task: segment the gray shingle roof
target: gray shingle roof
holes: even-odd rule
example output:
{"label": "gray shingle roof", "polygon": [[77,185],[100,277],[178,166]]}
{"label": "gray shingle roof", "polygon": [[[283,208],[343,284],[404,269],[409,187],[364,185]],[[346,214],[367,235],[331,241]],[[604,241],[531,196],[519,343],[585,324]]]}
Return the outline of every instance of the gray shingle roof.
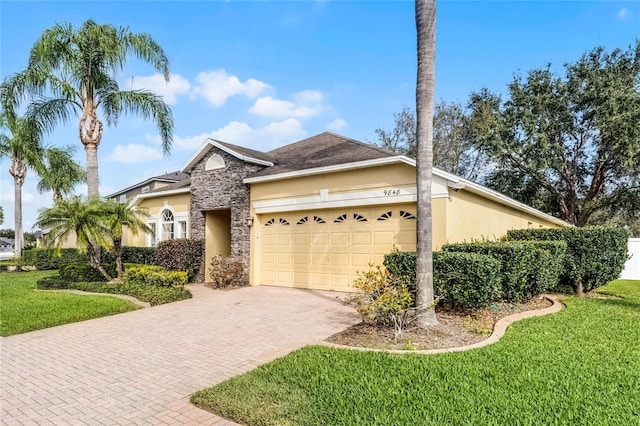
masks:
{"label": "gray shingle roof", "polygon": [[368,144],[330,132],[325,132],[279,148],[266,153],[273,158],[275,165],[264,169],[252,175],[251,177],[265,176],[314,168],[323,167],[396,156],[397,154],[374,145]]}

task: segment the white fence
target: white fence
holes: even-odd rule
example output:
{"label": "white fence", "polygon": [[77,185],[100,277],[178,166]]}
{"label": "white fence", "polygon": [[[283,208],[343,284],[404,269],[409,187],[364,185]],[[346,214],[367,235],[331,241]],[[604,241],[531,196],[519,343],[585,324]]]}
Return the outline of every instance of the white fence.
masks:
{"label": "white fence", "polygon": [[628,242],[628,254],[632,257],[626,261],[625,267],[621,275],[621,279],[635,279],[640,280],[640,238],[630,238]]}

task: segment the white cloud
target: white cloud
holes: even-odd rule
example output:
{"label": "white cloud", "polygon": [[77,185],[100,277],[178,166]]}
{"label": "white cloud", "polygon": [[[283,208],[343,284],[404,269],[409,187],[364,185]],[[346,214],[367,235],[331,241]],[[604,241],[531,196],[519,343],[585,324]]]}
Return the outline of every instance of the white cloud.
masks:
{"label": "white cloud", "polygon": [[193,88],[192,93],[194,97],[202,97],[212,104],[217,107],[223,106],[228,98],[238,95],[243,95],[252,100],[271,86],[255,79],[249,79],[242,83],[238,77],[226,73],[224,69],[207,72],[202,72],[197,75],[197,85]]}
{"label": "white cloud", "polygon": [[[249,148],[266,151],[278,146],[300,139],[306,135],[306,132],[299,121],[293,118],[290,118],[285,120],[271,123],[265,126],[253,128],[248,124],[243,122],[233,121],[218,129],[196,135],[184,137],[178,135],[174,135],[174,148],[178,150],[193,151],[198,148],[209,138],[243,146]],[[160,138],[158,136],[146,135],[146,139],[154,142]]]}
{"label": "white cloud", "polygon": [[618,19],[622,20],[628,17],[629,15],[629,10],[626,8],[621,8],[618,12],[617,16],[618,18]]}
{"label": "white cloud", "polygon": [[163,154],[158,149],[139,144],[129,144],[127,145],[118,145],[114,148],[109,157],[112,161],[125,164],[143,163],[144,162],[159,160],[163,158]]}
{"label": "white cloud", "polygon": [[130,86],[132,90],[147,89],[163,97],[165,102],[172,105],[177,102],[177,95],[186,93],[191,89],[191,84],[179,74],[171,75],[168,83],[166,82],[161,74],[157,73],[150,76],[137,76],[133,77]]}
{"label": "white cloud", "polygon": [[312,90],[307,90],[293,95],[291,100],[285,100],[275,99],[271,97],[261,97],[257,99],[255,103],[249,110],[250,113],[262,116],[271,117],[311,117],[320,114],[325,107],[323,103],[325,97],[321,92]]}
{"label": "white cloud", "polygon": [[334,120],[326,125],[325,126],[326,129],[331,130],[335,130],[335,131],[339,130],[343,128],[347,125],[347,122],[343,119],[339,118]]}

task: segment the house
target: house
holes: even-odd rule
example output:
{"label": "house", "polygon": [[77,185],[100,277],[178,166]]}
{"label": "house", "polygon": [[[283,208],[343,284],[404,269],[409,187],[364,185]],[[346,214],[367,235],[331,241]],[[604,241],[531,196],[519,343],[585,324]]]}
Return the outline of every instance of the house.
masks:
{"label": "house", "polygon": [[[350,290],[358,271],[366,270],[370,263],[379,264],[394,247],[404,250],[415,250],[416,198],[415,160],[334,133],[327,132],[266,152],[262,152],[211,139],[207,140],[187,162],[181,171],[191,178],[135,197],[133,203],[147,208],[151,214],[149,224],[156,229],[158,240],[183,236],[205,239],[206,262],[216,254],[241,257],[249,269],[251,285],[269,285],[332,290]],[[434,249],[447,242],[502,237],[509,229],[568,226],[565,222],[473,182],[434,168],[432,185],[433,235]],[[155,245],[155,240],[149,236],[129,236],[129,245]]]}
{"label": "house", "polygon": [[124,203],[134,198],[136,195],[148,193],[154,191],[158,191],[162,188],[166,188],[187,178],[187,175],[179,171],[172,172],[150,178],[105,197],[107,198],[120,203]]}
{"label": "house", "polygon": [[12,258],[14,255],[14,244],[15,240],[10,238],[0,237],[0,260]]}

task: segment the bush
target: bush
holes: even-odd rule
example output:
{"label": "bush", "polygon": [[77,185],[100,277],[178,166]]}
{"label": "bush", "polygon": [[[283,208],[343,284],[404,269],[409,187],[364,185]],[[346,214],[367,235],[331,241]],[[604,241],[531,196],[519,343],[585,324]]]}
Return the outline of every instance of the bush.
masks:
{"label": "bush", "polygon": [[538,256],[532,270],[532,274],[529,278],[529,282],[530,290],[533,295],[541,294],[548,291],[557,291],[560,284],[560,277],[565,268],[566,260],[567,244],[563,241],[527,241],[526,244],[531,244],[539,249]]}
{"label": "bush", "polygon": [[394,326],[396,339],[400,336],[408,323],[411,309],[414,304],[414,300],[410,293],[407,285],[409,280],[407,277],[392,275],[385,267],[371,265],[368,272],[359,272],[354,286],[363,292],[363,296],[357,299],[357,310],[363,317],[371,320],[380,325]]}
{"label": "bush", "polygon": [[212,280],[211,282],[207,282],[206,285],[216,288],[223,288],[243,286],[248,285],[248,279],[244,265],[241,259],[229,256],[217,256],[211,258],[209,275]]}
{"label": "bush", "polygon": [[441,248],[446,252],[453,252],[476,253],[488,255],[500,261],[502,299],[509,302],[521,302],[535,295],[535,283],[531,283],[531,278],[535,276],[538,266],[538,257],[542,255],[540,249],[534,245],[520,242],[513,243],[509,242],[475,242],[469,243],[446,244]]}
{"label": "bush", "polygon": [[[97,269],[86,263],[69,263],[71,264],[64,265],[60,267],[59,273],[62,278],[70,282],[103,282],[107,281],[106,279]],[[102,266],[111,277],[115,277],[115,264],[103,264]]]}
{"label": "bush", "polygon": [[[434,291],[439,304],[457,310],[465,310],[485,307],[500,300],[502,294],[500,272],[500,262],[488,256],[474,253],[433,252]],[[416,252],[401,252],[396,250],[385,256],[384,264],[392,275],[408,278],[410,291],[415,291]]]}
{"label": "bush", "polygon": [[[144,247],[122,246],[122,263],[145,264],[154,264],[157,250],[155,247]],[[101,259],[103,263],[115,263],[115,255],[110,251],[103,251]]]}
{"label": "bush", "polygon": [[36,288],[40,290],[59,289],[66,289],[70,288],[69,286],[69,282],[63,278],[59,275],[55,275],[53,276],[48,276],[40,278],[36,283]]}
{"label": "bush", "polygon": [[443,305],[456,310],[463,310],[484,308],[500,300],[502,295],[501,274],[501,266],[499,261],[487,255],[475,253],[434,252],[434,291]]}
{"label": "bush", "polygon": [[39,270],[52,270],[59,269],[61,266],[72,263],[90,263],[87,254],[80,254],[76,248],[64,248],[59,251],[59,255],[57,255],[53,249],[33,248],[35,249],[23,250],[22,253],[22,260],[25,265],[35,266]]}
{"label": "bush", "polygon": [[571,285],[575,292],[590,291],[618,278],[623,270],[627,257],[627,243],[629,236],[628,231],[622,228],[600,227],[587,227],[583,228],[570,227],[558,229],[525,229],[508,231],[507,240],[564,240],[567,245],[567,253],[564,271],[561,277],[561,283]]}
{"label": "bush", "polygon": [[187,272],[190,283],[197,275],[202,265],[204,256],[204,240],[200,239],[174,239],[160,242],[156,252],[155,264],[165,267],[168,271],[183,271]]}
{"label": "bush", "polygon": [[125,271],[124,278],[125,283],[138,283],[152,286],[163,287],[181,287],[187,284],[187,280],[188,276],[186,272],[176,271],[166,271],[163,267],[155,265],[132,266]]}
{"label": "bush", "polygon": [[182,286],[178,287],[167,287],[153,286],[143,283],[132,282],[117,284],[111,284],[102,282],[80,282],[71,284],[70,288],[88,292],[129,295],[141,301],[148,302],[153,306],[191,298],[193,296],[188,289]]}

